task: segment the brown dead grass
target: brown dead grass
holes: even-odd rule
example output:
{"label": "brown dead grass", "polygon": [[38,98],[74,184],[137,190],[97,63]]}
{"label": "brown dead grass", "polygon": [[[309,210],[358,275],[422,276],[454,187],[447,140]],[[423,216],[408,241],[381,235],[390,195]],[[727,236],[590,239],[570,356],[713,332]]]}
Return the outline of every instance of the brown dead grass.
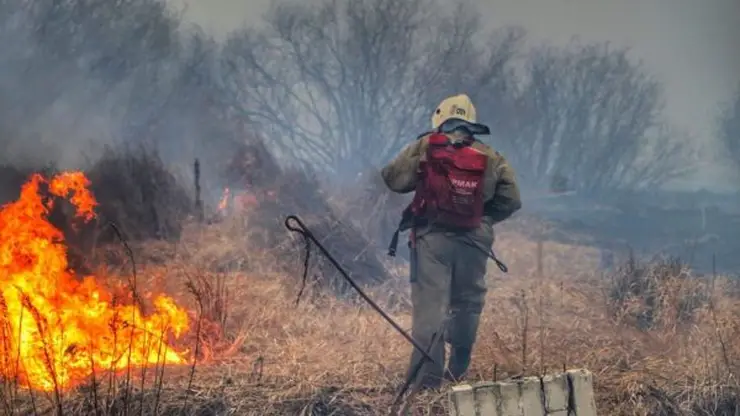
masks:
{"label": "brown dead grass", "polygon": [[[602,415],[732,414],[736,409],[736,363],[740,353],[740,333],[737,321],[740,303],[734,283],[726,279],[698,279],[682,268],[670,269],[669,265],[647,267],[637,278],[626,279],[627,270],[610,277],[594,272],[599,254],[589,248],[546,242],[538,243],[513,231],[501,231],[495,244],[499,255],[510,267],[510,274],[504,276],[491,266],[489,294],[469,379],[490,380],[584,366],[595,373],[598,408]],[[286,238],[286,244],[295,244],[295,257],[278,260],[270,251],[250,249],[247,242],[248,219],[232,218],[219,225],[187,227],[178,245],[161,242],[134,247],[148,290],[169,292],[196,311],[196,305],[184,286],[186,281],[197,282],[204,299],[201,356],[191,385],[188,414],[279,415],[305,414],[368,415],[385,414],[403,374],[411,347],[368,307],[344,303],[310,289],[299,306],[295,304],[302,264],[302,244]],[[179,414],[189,380],[187,367],[167,369],[162,414]],[[388,306],[395,306],[393,316],[406,328],[410,327],[408,311],[387,299],[403,298],[407,292],[405,270],[398,270],[398,281],[372,293]],[[427,393],[415,399],[414,414],[444,414],[445,393]],[[71,414],[84,414],[83,398],[66,400]],[[276,274],[278,261],[294,264],[295,276]],[[647,328],[642,321],[648,310],[651,318]],[[685,306],[687,298],[699,300]],[[620,297],[614,290],[623,286]],[[538,268],[538,252],[543,254]]]}

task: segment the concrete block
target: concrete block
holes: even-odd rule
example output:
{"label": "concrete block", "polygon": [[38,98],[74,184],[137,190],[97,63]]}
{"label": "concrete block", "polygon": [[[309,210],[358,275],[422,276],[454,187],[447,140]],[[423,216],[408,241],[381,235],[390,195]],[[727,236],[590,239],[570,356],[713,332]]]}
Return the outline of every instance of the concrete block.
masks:
{"label": "concrete block", "polygon": [[587,370],[571,370],[565,373],[541,377],[529,377],[518,380],[510,380],[492,383],[464,384],[452,387],[448,395],[450,416],[596,416],[596,410],[593,385],[593,375]]}
{"label": "concrete block", "polygon": [[498,411],[498,398],[500,394],[500,390],[497,383],[489,382],[485,382],[474,385],[474,397],[477,408],[477,416],[501,416]]}
{"label": "concrete block", "polygon": [[518,382],[499,382],[499,395],[498,406],[499,416],[522,416],[519,403],[520,401],[520,387]]}
{"label": "concrete block", "polygon": [[567,374],[563,373],[564,374],[551,375],[547,375],[542,378],[542,382],[545,401],[545,409],[548,415],[557,416],[567,416],[569,404],[569,391],[570,391]]}
{"label": "concrete block", "polygon": [[545,401],[543,394],[541,380],[539,377],[528,377],[518,382],[519,388],[519,408],[521,416],[546,416],[544,405]]}
{"label": "concrete block", "polygon": [[472,386],[468,384],[463,384],[454,386],[453,386],[448,396],[450,412],[450,416],[476,416],[476,407],[474,397],[474,391]]}
{"label": "concrete block", "polygon": [[590,371],[583,369],[566,371],[570,388],[571,416],[596,416],[596,408],[593,384],[593,376]]}

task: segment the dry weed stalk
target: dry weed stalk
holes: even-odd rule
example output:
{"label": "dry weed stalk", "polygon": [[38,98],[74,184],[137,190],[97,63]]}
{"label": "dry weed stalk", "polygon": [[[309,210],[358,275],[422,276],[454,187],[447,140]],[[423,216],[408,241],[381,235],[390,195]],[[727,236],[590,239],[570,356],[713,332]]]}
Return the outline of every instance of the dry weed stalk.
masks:
{"label": "dry weed stalk", "polygon": [[527,302],[527,295],[525,290],[521,290],[515,305],[519,314],[520,322],[520,331],[521,371],[519,375],[522,376],[526,375],[528,367],[527,366],[528,347],[529,347],[528,341],[529,337],[529,306]]}
{"label": "dry weed stalk", "polygon": [[204,309],[202,296],[195,284],[191,280],[186,283],[187,290],[194,296],[198,308],[195,332],[195,345],[192,364],[191,364],[186,393],[182,406],[182,412],[184,415],[189,404],[188,402],[192,388],[198,357],[200,351],[201,339],[201,333],[203,314]]}
{"label": "dry weed stalk", "polygon": [[18,289],[20,292],[22,304],[24,308],[29,310],[33,317],[36,324],[39,335],[42,342],[42,347],[44,355],[44,363],[47,367],[47,370],[52,379],[53,385],[53,402],[58,416],[64,416],[61,389],[57,376],[53,354],[46,333],[46,322],[35,306],[27,295]]}

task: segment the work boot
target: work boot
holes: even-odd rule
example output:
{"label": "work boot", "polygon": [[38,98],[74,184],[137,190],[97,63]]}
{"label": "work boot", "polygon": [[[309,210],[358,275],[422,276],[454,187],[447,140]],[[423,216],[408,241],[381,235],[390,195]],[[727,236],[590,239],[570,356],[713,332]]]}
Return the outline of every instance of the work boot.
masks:
{"label": "work boot", "polygon": [[461,379],[467,371],[471,361],[471,357],[473,346],[475,342],[481,314],[458,311],[454,316],[448,327],[449,331],[449,340],[451,347],[449,362],[447,367],[449,375],[448,376],[455,380]]}
{"label": "work boot", "polygon": [[472,349],[463,347],[453,347],[451,350],[449,362],[446,373],[445,374],[448,379],[455,381],[459,381],[464,378],[470,364]]}

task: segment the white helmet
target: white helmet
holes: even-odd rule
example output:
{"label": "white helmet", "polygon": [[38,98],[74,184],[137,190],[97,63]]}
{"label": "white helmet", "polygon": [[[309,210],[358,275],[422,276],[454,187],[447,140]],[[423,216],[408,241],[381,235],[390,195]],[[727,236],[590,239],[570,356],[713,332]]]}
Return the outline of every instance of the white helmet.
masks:
{"label": "white helmet", "polygon": [[452,129],[459,127],[464,127],[472,134],[478,134],[485,135],[490,134],[490,130],[487,126],[477,123],[477,114],[476,109],[468,95],[464,94],[459,94],[445,99],[438,105],[431,118],[433,130],[439,130],[441,126],[446,125]]}

